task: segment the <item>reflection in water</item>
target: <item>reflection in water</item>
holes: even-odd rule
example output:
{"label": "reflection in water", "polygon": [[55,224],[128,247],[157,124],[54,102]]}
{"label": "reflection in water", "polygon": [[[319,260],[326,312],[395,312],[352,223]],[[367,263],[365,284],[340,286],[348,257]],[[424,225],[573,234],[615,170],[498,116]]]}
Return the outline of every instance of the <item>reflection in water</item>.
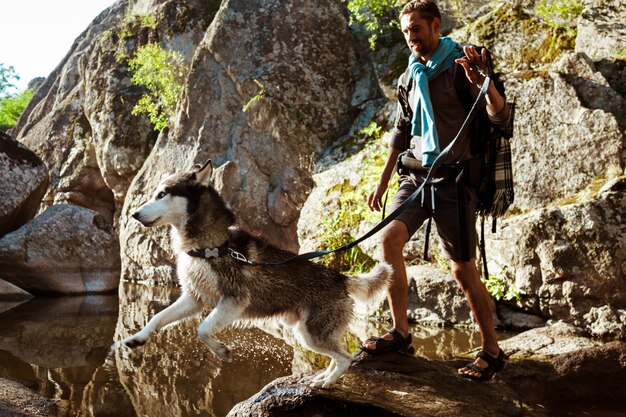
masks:
{"label": "reflection in water", "polygon": [[[122,339],[143,327],[152,316],[173,302],[180,295],[177,289],[124,283],[118,295],[71,297],[32,300],[0,314],[0,377],[19,381],[48,397],[57,400],[56,416],[225,416],[235,404],[248,398],[274,379],[291,373],[312,370],[326,365],[325,359],[299,348],[293,349],[284,341],[258,329],[228,329],[218,336],[231,347],[231,362],[221,362],[197,338],[196,330],[201,318],[186,321],[164,329],[137,351],[121,348],[113,351],[109,349],[113,342]],[[430,329],[413,327],[414,345],[418,354],[431,358],[447,359],[476,346],[481,341],[478,332],[472,330]],[[382,334],[387,326],[359,319],[352,330],[353,335],[346,340],[353,351],[361,340],[374,334]],[[287,332],[283,337],[291,344],[293,339]]]}

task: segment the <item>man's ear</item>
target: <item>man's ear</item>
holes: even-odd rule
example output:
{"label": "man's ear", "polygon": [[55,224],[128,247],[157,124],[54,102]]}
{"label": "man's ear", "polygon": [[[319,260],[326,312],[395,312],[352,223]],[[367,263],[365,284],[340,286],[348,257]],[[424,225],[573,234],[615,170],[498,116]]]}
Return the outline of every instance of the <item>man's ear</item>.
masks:
{"label": "man's ear", "polygon": [[210,185],[213,171],[213,166],[211,160],[208,160],[201,165],[199,164],[195,164],[192,169],[196,174],[196,178],[198,182],[204,185]]}
{"label": "man's ear", "polygon": [[437,18],[439,17],[434,17],[432,22],[432,26],[433,33],[435,33],[438,37],[440,33],[441,23],[442,25],[441,19]]}

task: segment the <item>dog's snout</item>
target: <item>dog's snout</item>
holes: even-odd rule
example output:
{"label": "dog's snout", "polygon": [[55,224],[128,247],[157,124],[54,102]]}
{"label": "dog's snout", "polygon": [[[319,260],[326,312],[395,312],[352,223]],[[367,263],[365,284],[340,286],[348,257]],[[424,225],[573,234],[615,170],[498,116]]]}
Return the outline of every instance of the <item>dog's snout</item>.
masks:
{"label": "dog's snout", "polygon": [[138,220],[140,215],[139,212],[140,211],[135,211],[132,215],[133,218],[137,220]]}

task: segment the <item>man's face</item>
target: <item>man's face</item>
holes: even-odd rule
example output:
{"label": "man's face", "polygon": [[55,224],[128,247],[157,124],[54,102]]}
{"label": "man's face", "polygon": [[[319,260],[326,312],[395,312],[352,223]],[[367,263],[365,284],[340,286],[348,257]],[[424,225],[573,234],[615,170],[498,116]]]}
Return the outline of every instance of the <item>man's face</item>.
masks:
{"label": "man's face", "polygon": [[415,12],[406,14],[401,17],[401,28],[408,46],[414,55],[419,58],[432,55],[437,45],[440,21],[437,17],[430,24],[425,20],[421,18],[419,12]]}

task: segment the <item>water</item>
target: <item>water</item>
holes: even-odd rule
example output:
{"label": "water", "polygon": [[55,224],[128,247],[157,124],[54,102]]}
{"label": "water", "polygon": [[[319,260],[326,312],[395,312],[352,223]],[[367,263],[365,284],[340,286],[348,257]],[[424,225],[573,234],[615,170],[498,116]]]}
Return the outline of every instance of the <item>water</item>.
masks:
{"label": "water", "polygon": [[[173,302],[179,295],[178,289],[130,284],[124,284],[119,295],[49,298],[38,298],[0,313],[0,377],[21,382],[37,392],[57,402],[53,416],[181,416],[225,416],[234,405],[250,397],[274,379],[296,372],[310,371],[326,365],[326,360],[256,328],[226,330],[218,337],[232,348],[230,362],[223,362],[212,355],[196,336],[199,319],[186,321],[162,330],[137,352],[123,348],[112,351],[110,345],[142,328],[149,318]],[[418,354],[431,358],[448,359],[479,345],[480,337],[477,331],[452,329],[444,330],[413,327],[414,345]],[[359,341],[369,336],[382,333],[385,326],[367,321],[360,321],[347,341],[349,347],[355,349]]]}

